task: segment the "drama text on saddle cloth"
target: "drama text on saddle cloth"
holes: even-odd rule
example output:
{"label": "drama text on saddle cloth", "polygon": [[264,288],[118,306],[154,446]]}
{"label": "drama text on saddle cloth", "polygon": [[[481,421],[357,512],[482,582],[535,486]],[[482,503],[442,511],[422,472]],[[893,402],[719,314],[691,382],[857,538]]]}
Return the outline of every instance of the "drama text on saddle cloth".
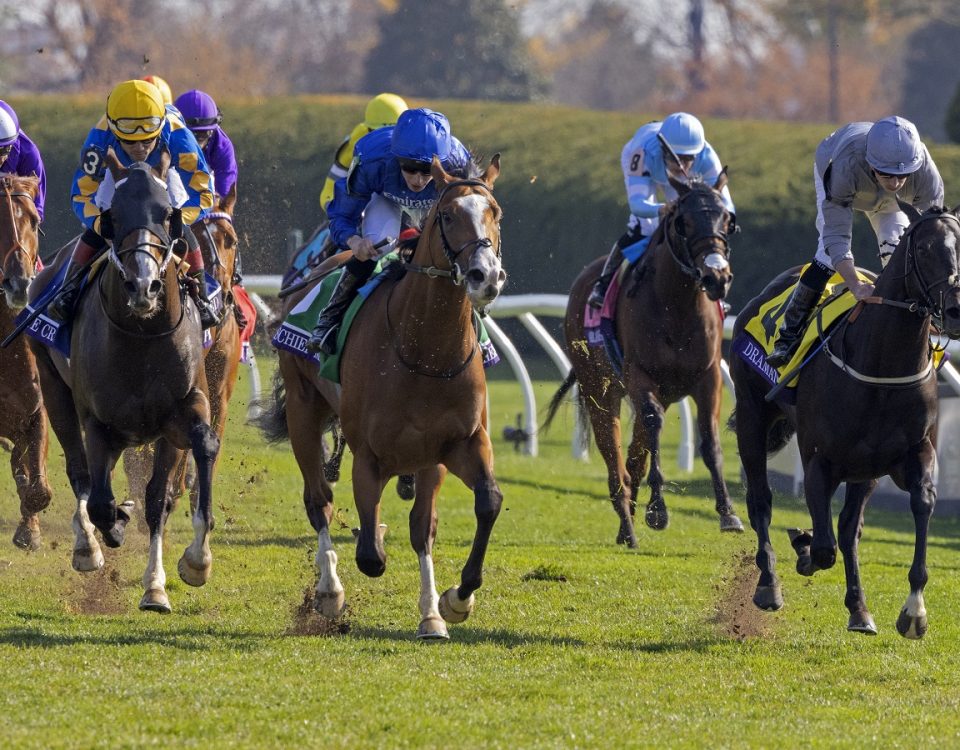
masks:
{"label": "drama text on saddle cloth", "polygon": [[[170,152],[171,166],[167,173],[168,189],[172,205],[181,209],[183,226],[188,226],[200,219],[213,205],[212,181],[204,156],[194,137],[175,108],[164,106],[159,91],[153,84],[140,80],[131,80],[118,84],[108,97],[106,113],[89,133],[83,145],[71,192],[72,207],[86,228],[73,252],[66,274],[68,281],[48,309],[49,314],[62,320],[71,315],[79,291],[81,275],[75,272],[102,253],[108,242],[100,235],[101,213],[108,210],[113,193],[112,175],[107,168],[106,157],[111,148],[122,165],[127,166],[136,161],[143,161],[152,166],[159,164],[163,149]],[[184,259],[188,265],[191,292],[197,304],[204,328],[216,325],[219,321],[206,296],[203,261],[198,242],[191,231],[183,231],[183,237],[188,247]]]}
{"label": "drama text on saddle cloth", "polygon": [[[669,202],[679,197],[669,182],[669,176],[681,181],[698,180],[713,185],[719,177],[722,167],[719,157],[705,138],[703,126],[697,118],[687,113],[679,112],[670,115],[661,122],[655,121],[642,125],[622,149],[621,162],[630,214],[626,231],[613,246],[599,278],[592,289],[588,302],[590,306],[599,309],[602,305],[607,288],[625,257],[632,263],[638,261],[667,208],[667,204],[658,200],[658,188]],[[725,207],[733,216],[735,209],[728,188],[724,185],[722,192]],[[677,165],[661,140],[661,135],[682,163]]]}
{"label": "drama text on saddle cloth", "polygon": [[873,286],[857,278],[851,247],[854,209],[867,216],[877,238],[881,263],[886,265],[909,221],[898,205],[898,199],[923,212],[929,207],[943,205],[944,181],[912,122],[894,115],[876,122],[853,122],[832,133],[820,143],[815,153],[814,180],[817,203],[818,246],[814,260],[802,274],[789,300],[774,349],[767,358],[768,365],[779,368],[787,364],[792,358],[811,312],[818,302],[834,269],[840,274],[855,297],[860,300],[873,294]]}
{"label": "drama text on saddle cloth", "polygon": [[40,221],[44,219],[46,180],[45,169],[39,149],[20,127],[19,119],[13,108],[4,101],[0,101],[0,174],[13,174],[19,176],[36,176],[39,180],[39,188],[35,202]]}
{"label": "drama text on saddle cloth", "polygon": [[327,305],[321,313],[307,345],[309,351],[332,355],[336,350],[337,330],[345,312],[360,286],[368,279],[376,264],[377,257],[393,249],[389,245],[379,250],[373,246],[386,237],[398,237],[402,214],[409,216],[412,225],[419,227],[438,196],[430,171],[432,158],[435,154],[449,173],[461,174],[472,157],[451,133],[448,119],[443,114],[422,108],[402,112],[395,126],[377,129],[358,141],[348,176],[336,183],[334,198],[328,208],[331,237],[338,247],[351,250],[354,256],[345,264],[343,273]]}

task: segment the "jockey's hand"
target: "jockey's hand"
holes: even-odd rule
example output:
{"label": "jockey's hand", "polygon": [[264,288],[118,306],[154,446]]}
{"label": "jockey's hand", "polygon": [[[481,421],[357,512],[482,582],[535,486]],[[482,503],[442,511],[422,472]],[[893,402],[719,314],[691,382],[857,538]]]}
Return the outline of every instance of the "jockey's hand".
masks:
{"label": "jockey's hand", "polygon": [[867,282],[859,282],[854,286],[850,287],[850,291],[858,301],[862,300],[873,295],[874,291],[874,285]]}
{"label": "jockey's hand", "polygon": [[348,239],[347,244],[350,249],[358,260],[363,261],[374,259],[378,256],[379,252],[370,239],[362,237],[358,235],[354,235]]}

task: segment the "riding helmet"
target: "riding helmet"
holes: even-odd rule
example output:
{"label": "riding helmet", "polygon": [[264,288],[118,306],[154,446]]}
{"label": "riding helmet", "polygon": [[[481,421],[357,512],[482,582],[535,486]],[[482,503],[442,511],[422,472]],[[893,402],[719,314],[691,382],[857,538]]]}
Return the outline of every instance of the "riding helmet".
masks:
{"label": "riding helmet", "polygon": [[141,79],[148,82],[156,86],[160,92],[162,100],[165,105],[171,104],[173,100],[171,88],[165,80],[159,76],[153,75],[147,75]]}
{"label": "riding helmet", "polygon": [[159,89],[154,84],[141,80],[130,80],[118,84],[108,97],[106,111],[109,128],[119,139],[128,141],[151,140],[160,133],[165,118],[166,112]]}
{"label": "riding helmet", "polygon": [[222,120],[222,114],[211,96],[202,91],[194,89],[181,94],[174,103],[177,109],[181,112],[188,127],[192,130],[215,130]]}
{"label": "riding helmet", "polygon": [[398,95],[390,93],[381,93],[370,100],[366,106],[364,124],[370,131],[382,127],[395,124],[400,114],[408,109],[407,103]]}
{"label": "riding helmet", "polygon": [[0,99],[0,146],[6,146],[14,143],[17,139],[20,133],[18,117],[12,108],[5,102]]}
{"label": "riding helmet", "polygon": [[692,115],[684,112],[677,112],[664,119],[661,125],[659,132],[671,147],[677,155],[697,155],[704,147],[705,143],[704,130],[700,121]]}
{"label": "riding helmet", "polygon": [[878,121],[868,131],[866,139],[866,160],[871,167],[878,172],[895,175],[904,175],[913,173],[921,167],[923,159],[923,149],[917,129],[913,123],[898,116],[891,116]]}
{"label": "riding helmet", "polygon": [[444,115],[426,108],[409,109],[400,114],[391,136],[391,151],[394,156],[420,162],[431,162],[435,154],[442,161],[447,159],[451,150],[451,137],[449,121]]}

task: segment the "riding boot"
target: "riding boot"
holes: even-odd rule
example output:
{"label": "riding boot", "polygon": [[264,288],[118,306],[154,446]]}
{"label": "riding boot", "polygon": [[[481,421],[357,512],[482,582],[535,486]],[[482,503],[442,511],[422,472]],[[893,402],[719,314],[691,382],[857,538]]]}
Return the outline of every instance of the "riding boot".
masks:
{"label": "riding boot", "polygon": [[822,291],[809,287],[802,282],[798,282],[789,300],[773,351],[766,357],[766,361],[771,367],[780,368],[790,362],[797,349],[809,315],[818,302]]}
{"label": "riding boot", "polygon": [[306,345],[307,350],[312,353],[323,353],[330,356],[336,353],[336,342],[338,329],[346,311],[364,280],[355,275],[346,265],[330,299],[319,315],[318,320]]}
{"label": "riding boot", "polygon": [[600,309],[603,305],[607,290],[613,278],[623,261],[622,249],[618,241],[613,247],[605,262],[600,276],[595,283],[589,296],[587,303],[591,308]]}
{"label": "riding boot", "polygon": [[81,237],[78,241],[69,261],[64,277],[64,282],[57,294],[47,306],[46,313],[49,317],[57,321],[66,322],[70,320],[77,302],[84,274],[80,272],[82,267],[87,266],[99,255],[103,248],[99,249],[87,243]]}
{"label": "riding boot", "polygon": [[188,273],[189,280],[188,289],[198,310],[203,331],[216,326],[222,322],[224,315],[224,310],[217,312],[207,294],[203,269]]}

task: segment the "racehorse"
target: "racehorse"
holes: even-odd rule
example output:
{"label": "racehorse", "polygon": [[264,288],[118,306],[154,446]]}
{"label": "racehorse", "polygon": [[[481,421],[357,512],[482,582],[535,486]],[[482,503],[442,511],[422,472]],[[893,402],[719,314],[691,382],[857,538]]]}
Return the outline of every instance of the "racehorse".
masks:
{"label": "racehorse", "polygon": [[[49,505],[52,495],[45,476],[48,436],[45,412],[34,358],[25,336],[19,336],[7,348],[0,348],[0,435],[12,442],[11,467],[20,500],[21,519],[13,537],[14,545],[35,551],[41,544],[39,513]],[[39,247],[38,235],[39,217],[34,201],[39,191],[38,177],[0,176],[0,287],[5,301],[0,306],[0,339],[13,332],[15,315],[26,305],[28,288],[36,273]]]}
{"label": "racehorse", "polygon": [[[566,310],[564,332],[572,370],[550,403],[544,429],[548,427],[568,390],[578,381],[580,388],[579,408],[588,412],[597,446],[607,467],[609,495],[621,522],[616,540],[633,548],[637,545],[633,522],[640,479],[645,473],[652,494],[645,511],[646,525],[658,531],[667,527],[668,513],[662,490],[664,479],[660,465],[660,439],[666,407],[689,394],[697,405],[701,455],[711,474],[721,531],[742,531],[742,525],[734,512],[722,474],[722,452],[718,436],[718,420],[722,394],[721,351],[723,324],[717,301],[724,298],[731,283],[728,236],[735,230],[734,219],[724,206],[720,192],[728,180],[724,170],[713,187],[700,182],[684,183],[671,179],[678,196],[654,232],[644,256],[627,271],[616,306],[616,337],[622,350],[622,376],[614,370],[603,348],[587,346],[584,329],[585,302],[603,264],[603,257],[588,265],[574,281]],[[621,451],[621,401],[626,396],[631,400],[636,417],[625,463]]]}
{"label": "racehorse", "polygon": [[[58,352],[33,341],[45,402],[55,431],[66,454],[67,474],[79,503],[74,518],[75,543],[72,564],[79,572],[101,568],[104,559],[93,531],[99,529],[107,546],[120,547],[129,515],[126,508],[115,505],[110,475],[123,448],[156,440],[154,470],[146,491],[145,506],[150,535],[150,556],[143,579],[145,589],[140,609],[170,612],[162,560],[163,530],[170,507],[165,498],[181,450],[192,449],[198,472],[199,502],[192,519],[195,537],[180,559],[178,570],[184,582],[196,586],[205,584],[213,567],[208,536],[213,527],[211,474],[220,442],[211,428],[202,355],[202,333],[196,307],[184,299],[173,260],[174,248],[183,241],[180,211],[171,207],[165,184],[170,155],[165,150],[156,171],[141,162],[124,169],[110,150],[107,161],[117,186],[111,208],[101,216],[101,234],[114,242],[106,264],[78,305],[71,335],[71,355],[68,361]],[[69,252],[65,247],[49,274],[67,260]]]}
{"label": "racehorse", "polygon": [[[336,571],[337,557],[329,534],[333,495],[323,473],[321,443],[323,431],[339,414],[344,435],[353,454],[353,490],[360,523],[356,552],[357,568],[370,577],[383,575],[387,563],[379,528],[380,496],[389,477],[410,472],[416,474],[416,493],[410,516],[410,540],[420,560],[419,639],[448,638],[445,622],[463,622],[474,608],[474,592],[482,584],[482,568],[489,538],[503,499],[494,477],[492,446],[486,430],[486,385],[474,322],[474,309],[485,309],[498,295],[505,280],[500,258],[500,208],[491,192],[500,171],[498,153],[481,175],[475,165],[467,179],[457,179],[445,172],[436,157],[431,168],[439,197],[427,216],[411,262],[394,264],[394,271],[359,309],[341,356],[341,388],[320,378],[315,363],[281,350],[273,405],[260,420],[268,439],[289,437],[304,480],[304,500],[309,518],[318,535],[316,603],[321,614],[334,619],[344,610],[344,592]],[[437,525],[436,499],[448,469],[473,490],[477,528],[460,583],[437,597],[432,551]],[[285,305],[290,309],[303,293],[289,297]]]}
{"label": "racehorse", "polygon": [[[804,472],[804,490],[813,525],[812,532],[793,530],[790,540],[798,554],[797,571],[806,576],[835,565],[837,546],[831,514],[831,499],[841,482],[848,483],[838,525],[839,545],[844,561],[849,630],[870,634],[877,632],[860,580],[858,550],[865,507],[879,477],[889,474],[898,487],[909,493],[916,533],[913,562],[909,571],[910,594],[895,624],[901,636],[920,639],[928,627],[922,591],[927,581],[926,556],[928,524],[936,499],[934,480],[938,408],[936,375],[932,365],[930,338],[932,326],[952,339],[960,338],[960,225],[956,212],[933,208],[921,216],[911,206],[903,208],[913,220],[876,283],[874,296],[842,322],[822,350],[827,356],[815,356],[800,373],[795,407],[764,399],[769,386],[737,356],[730,361],[737,399],[735,423],[740,455],[745,471],[750,522],[758,537],[757,564],[760,574],[753,601],[760,609],[777,610],[784,604],[769,532],[773,500],[767,477],[767,455],[782,447],[796,430]],[[735,330],[737,335],[763,304],[795,282],[800,269],[793,269],[778,276],[739,314]]]}

